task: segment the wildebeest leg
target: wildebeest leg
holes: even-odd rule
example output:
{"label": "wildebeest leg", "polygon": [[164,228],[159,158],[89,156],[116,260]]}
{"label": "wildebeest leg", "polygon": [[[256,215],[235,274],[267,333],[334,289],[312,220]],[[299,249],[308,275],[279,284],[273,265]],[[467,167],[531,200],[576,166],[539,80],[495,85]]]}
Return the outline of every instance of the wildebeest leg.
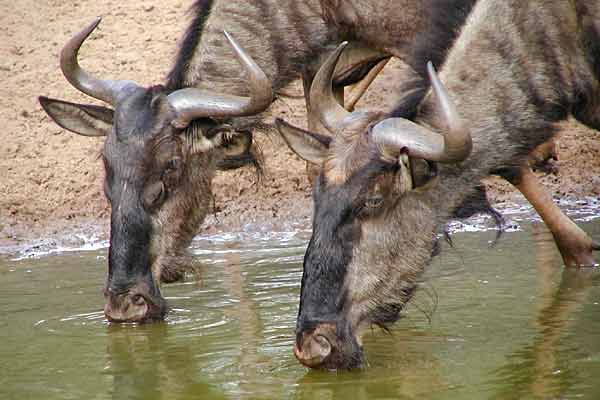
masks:
{"label": "wildebeest leg", "polygon": [[508,180],[521,192],[537,211],[551,232],[564,261],[566,267],[592,266],[596,264],[593,254],[593,250],[600,250],[600,244],[593,242],[589,235],[585,232],[563,213],[560,209],[553,201],[551,197],[541,184],[532,170],[529,162],[520,167],[518,176]]}
{"label": "wildebeest leg", "polygon": [[190,255],[176,255],[172,256],[168,255],[162,255],[157,260],[157,264],[161,267],[157,267],[154,272],[159,279],[161,283],[171,283],[185,280],[186,274],[191,275],[191,279],[201,283],[202,270],[203,265]]}

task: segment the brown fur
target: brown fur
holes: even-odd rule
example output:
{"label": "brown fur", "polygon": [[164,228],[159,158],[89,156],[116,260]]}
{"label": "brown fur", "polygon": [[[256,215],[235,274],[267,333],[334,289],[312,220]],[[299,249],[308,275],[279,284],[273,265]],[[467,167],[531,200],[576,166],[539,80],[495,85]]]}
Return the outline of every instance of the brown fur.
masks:
{"label": "brown fur", "polygon": [[[405,55],[411,42],[426,25],[430,5],[443,0],[384,0],[347,2],[275,0],[235,1],[197,0],[194,7],[196,15],[183,39],[178,57],[165,85],[144,88],[130,83],[114,100],[114,110],[43,99],[51,116],[62,126],[81,134],[106,135],[104,154],[106,171],[105,190],[111,204],[111,239],[106,296],[121,296],[132,287],[147,288],[146,301],[159,303],[162,314],[164,303],[158,285],[162,279],[170,281],[181,275],[184,251],[208,212],[211,197],[211,180],[217,168],[243,165],[255,161],[251,147],[235,143],[240,138],[247,145],[250,129],[260,117],[255,116],[219,121],[208,118],[195,120],[184,131],[174,128],[175,111],[168,106],[165,96],[181,87],[195,87],[222,93],[248,95],[247,78],[223,33],[226,28],[272,80],[274,89],[280,89],[297,77],[334,44],[343,39],[353,39],[393,55]],[[343,165],[331,165],[330,181],[340,181],[354,170],[354,162]],[[224,162],[229,150],[243,148],[247,152],[231,162]],[[214,133],[216,125],[228,131]],[[365,64],[356,67],[364,73]],[[133,304],[140,302],[132,297]]]}
{"label": "brown fur", "polygon": [[364,160],[369,158],[366,135],[357,135],[357,132],[366,132],[371,122],[371,121],[381,119],[381,114],[374,113],[365,118],[363,118],[367,115],[361,114],[361,118],[347,120],[340,126],[338,131],[334,133],[334,139],[331,144],[329,155],[323,166],[324,175],[328,184],[341,185],[359,168],[364,164]]}
{"label": "brown fur", "polygon": [[[556,1],[528,1],[511,0],[502,2],[482,1],[476,6],[443,67],[440,76],[463,118],[471,125],[473,141],[473,152],[469,159],[459,165],[440,166],[440,184],[425,194],[420,202],[402,212],[396,210],[397,219],[406,219],[407,215],[424,214],[419,225],[438,226],[452,216],[454,211],[475,188],[480,180],[491,173],[519,167],[537,146],[547,141],[555,132],[554,124],[577,111],[581,96],[585,96],[586,115],[597,114],[598,110],[592,111],[600,94],[598,90],[598,78],[591,67],[582,35],[581,20],[595,16],[600,20],[600,3],[587,0],[586,15],[578,15],[572,2]],[[391,248],[396,248],[403,254],[410,254],[415,245],[414,239],[402,246],[391,243],[381,231],[381,224],[390,222],[389,216],[379,223],[372,221],[363,225],[363,237],[369,237],[364,230],[370,230],[380,238],[355,249],[352,265],[357,265],[356,273],[364,280],[364,271],[359,266],[379,264],[368,253],[380,260],[378,254],[389,254]],[[438,126],[433,109],[433,101],[431,93],[421,105],[416,120],[426,126]],[[369,163],[369,158],[363,156],[361,161],[353,160],[357,169]],[[344,159],[348,155],[337,153],[330,155],[330,159]],[[432,231],[422,244],[430,242]],[[433,225],[426,221],[438,221]],[[364,131],[355,131],[356,136]]]}
{"label": "brown fur", "polygon": [[[246,94],[245,76],[224,37],[223,30],[227,29],[259,64],[271,79],[276,90],[280,89],[299,77],[300,73],[312,59],[316,59],[343,40],[359,41],[378,49],[402,58],[406,57],[416,37],[427,29],[431,14],[444,2],[433,0],[372,0],[366,1],[330,0],[284,1],[262,0],[247,2],[225,1],[203,2],[202,7],[211,7],[209,12],[201,8],[194,11],[208,16],[202,22],[202,34],[194,49],[182,49],[178,57],[177,64],[185,61],[185,70],[180,74],[171,73],[167,86],[172,90],[182,87],[193,86],[237,94]],[[200,34],[191,29],[187,37]],[[470,3],[465,0],[447,3]]]}
{"label": "brown fur", "polygon": [[[573,115],[594,128],[596,122],[599,81],[600,52],[592,38],[597,38],[597,32],[584,24],[585,20],[600,21],[600,1],[530,0],[481,0],[476,6],[451,49],[439,75],[463,119],[470,127],[473,143],[472,155],[463,162],[439,165],[439,178],[423,190],[406,192],[377,203],[377,207],[367,207],[370,199],[378,194],[377,178],[385,174],[401,174],[401,166],[386,161],[377,146],[370,142],[365,126],[377,122],[377,115],[365,116],[362,122],[343,125],[329,146],[315,196],[315,214],[313,235],[306,254],[297,335],[303,337],[321,324],[335,324],[346,345],[358,342],[362,331],[372,324],[387,324],[398,318],[400,309],[410,298],[420,276],[430,260],[439,233],[461,205],[480,190],[480,180],[490,174],[518,170],[532,151],[555,134],[555,123]],[[420,103],[413,118],[416,122],[444,135],[433,97],[430,92]],[[353,367],[357,354],[354,349],[335,365],[341,368]],[[386,181],[392,191],[398,180]],[[330,360],[324,359],[324,365],[331,369]]]}
{"label": "brown fur", "polygon": [[[191,86],[222,92],[243,95],[247,94],[246,77],[223,34],[224,29],[231,33],[271,79],[275,90],[281,89],[308,69],[307,65],[314,59],[320,59],[332,46],[342,40],[357,40],[391,54],[402,57],[406,56],[414,39],[429,28],[428,22],[441,2],[434,0],[377,0],[362,1],[330,0],[284,1],[263,0],[247,2],[199,0],[194,10],[197,14],[187,33],[174,70],[170,75],[166,87],[170,90]],[[329,178],[332,182],[340,181],[353,172],[355,166],[351,156],[343,165],[335,165],[333,161],[329,163]],[[258,116],[242,117],[229,120],[235,129],[248,129],[258,121]],[[189,230],[197,229],[203,218],[191,219],[199,224],[194,228],[190,225]],[[471,3],[468,1],[454,1],[447,4]],[[213,173],[209,172],[209,176],[203,179],[209,183]],[[350,145],[346,150],[350,154],[355,153]],[[203,194],[210,193],[209,187],[201,190]]]}

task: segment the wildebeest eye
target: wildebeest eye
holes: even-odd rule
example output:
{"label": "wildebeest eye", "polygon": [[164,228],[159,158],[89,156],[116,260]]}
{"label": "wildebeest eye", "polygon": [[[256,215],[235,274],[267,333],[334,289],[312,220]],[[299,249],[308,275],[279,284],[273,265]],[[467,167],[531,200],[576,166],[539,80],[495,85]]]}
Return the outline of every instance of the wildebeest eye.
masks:
{"label": "wildebeest eye", "polygon": [[181,159],[177,158],[172,158],[174,159],[169,160],[166,165],[165,167],[166,171],[172,171],[179,170],[182,164]]}
{"label": "wildebeest eye", "polygon": [[382,207],[384,203],[386,197],[388,196],[390,188],[390,181],[393,176],[394,175],[387,173],[377,176],[370,189],[365,193],[364,204],[363,208],[365,212],[372,213],[376,211]]}
{"label": "wildebeest eye", "polygon": [[183,163],[180,158],[173,158],[166,163],[163,170],[162,174],[161,179],[164,184],[168,189],[172,189],[177,186],[181,177],[182,173],[182,167]]}
{"label": "wildebeest eye", "polygon": [[365,203],[365,207],[369,209],[376,209],[382,206],[384,201],[384,197],[379,194],[378,194],[367,197]]}
{"label": "wildebeest eye", "polygon": [[166,193],[164,185],[162,181],[158,181],[153,183],[149,185],[144,189],[143,196],[143,202],[145,207],[151,209],[159,206],[163,203],[166,198]]}

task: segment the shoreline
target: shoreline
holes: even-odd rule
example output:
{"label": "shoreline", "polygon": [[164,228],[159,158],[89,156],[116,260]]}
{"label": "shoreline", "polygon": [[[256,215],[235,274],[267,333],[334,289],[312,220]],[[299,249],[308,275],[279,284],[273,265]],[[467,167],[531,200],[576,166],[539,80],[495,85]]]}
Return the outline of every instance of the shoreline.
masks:
{"label": "shoreline", "polygon": [[[92,251],[109,248],[108,221],[87,219],[82,219],[64,225],[58,235],[56,228],[52,229],[54,235],[48,232],[29,230],[30,236],[17,238],[11,243],[5,239],[0,241],[0,257],[15,261],[33,258],[39,258],[67,252]],[[280,228],[275,230],[273,220],[263,224],[249,223],[239,229],[229,229],[227,225],[206,226],[194,237],[193,242],[205,240],[234,241],[259,240],[281,240],[285,237],[310,234],[311,228],[307,220],[297,221],[287,220],[276,225]],[[504,219],[504,232],[510,232],[521,229],[519,223],[525,221],[543,223],[531,205],[524,198],[493,203],[493,207],[501,213]],[[588,222],[600,218],[600,199],[593,197],[561,199],[557,202],[562,210],[576,222]],[[478,214],[466,220],[451,220],[447,225],[449,233],[497,231],[497,227],[491,220],[491,216]]]}

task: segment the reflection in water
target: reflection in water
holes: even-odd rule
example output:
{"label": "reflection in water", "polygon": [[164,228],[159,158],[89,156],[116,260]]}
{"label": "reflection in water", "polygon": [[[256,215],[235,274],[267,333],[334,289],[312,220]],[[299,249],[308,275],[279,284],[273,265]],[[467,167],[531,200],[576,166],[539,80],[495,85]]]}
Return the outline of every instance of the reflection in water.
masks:
{"label": "reflection in water", "polygon": [[[64,254],[40,259],[0,262],[0,399],[210,399],[402,399],[407,398],[464,399],[579,398],[600,399],[600,270],[565,270],[548,231],[534,227],[535,244],[527,224],[524,231],[507,233],[493,249],[486,246],[494,232],[455,234],[455,250],[444,250],[427,271],[424,280],[433,290],[419,290],[404,316],[387,335],[377,328],[363,340],[369,365],[364,371],[331,373],[308,370],[299,365],[291,353],[302,270],[302,259],[308,237],[289,236],[266,240],[230,240],[195,242],[191,250],[198,262],[207,265],[202,270],[202,286],[190,281],[165,286],[164,293],[173,308],[164,324],[111,326],[103,322],[99,283],[104,277],[105,251]],[[600,239],[600,220],[585,225],[595,239]],[[430,321],[429,314],[437,302],[438,307]]]}
{"label": "reflection in water", "polygon": [[[296,388],[293,398],[297,400],[322,399],[353,399],[360,400],[383,399],[401,399],[428,398],[433,393],[447,389],[448,385],[444,380],[441,374],[440,361],[429,348],[413,346],[421,340],[428,341],[419,332],[408,331],[385,340],[381,336],[374,339],[383,342],[378,346],[369,345],[369,351],[384,359],[362,371],[341,371],[337,372],[319,371],[309,371],[296,382]],[[384,360],[387,353],[388,359]]]}
{"label": "reflection in water", "polygon": [[[214,388],[203,382],[198,382],[195,378],[203,366],[193,352],[202,352],[202,346],[193,349],[189,342],[183,342],[166,322],[146,325],[109,325],[108,363],[107,370],[113,377],[114,386],[112,392],[112,399],[180,399],[208,397],[212,399],[226,398]],[[236,307],[225,310],[225,314],[239,323],[240,350],[233,362],[243,378],[238,385],[241,393],[252,393],[253,386],[261,379],[257,374],[259,359],[257,350],[263,338],[263,328],[256,306],[246,292],[239,255],[234,253],[225,256],[227,262],[222,271],[223,284],[227,292],[226,298],[237,303]],[[246,388],[248,382],[252,383],[250,387]]]}
{"label": "reflection in water", "polygon": [[[533,322],[536,333],[535,339],[532,343],[508,356],[508,363],[497,371],[497,375],[503,389],[495,398],[502,399],[520,399],[531,394],[537,398],[563,398],[566,390],[576,387],[581,375],[572,369],[579,368],[566,360],[579,358],[576,337],[570,334],[577,319],[577,312],[582,309],[589,288],[600,280],[600,275],[595,268],[564,268],[550,231],[543,224],[534,224],[532,228],[535,241],[536,261],[538,285],[537,292],[537,316]],[[553,281],[557,268],[562,268],[562,274],[559,286]]]}
{"label": "reflection in water", "polygon": [[255,382],[260,379],[257,373],[257,366],[259,363],[258,350],[259,344],[264,340],[263,331],[263,327],[255,304],[247,294],[245,288],[245,283],[241,268],[240,258],[239,254],[231,254],[226,256],[227,263],[224,269],[224,277],[225,285],[230,297],[239,301],[238,306],[232,311],[239,323],[239,334],[241,347],[237,362],[238,367],[246,378],[240,382],[239,386],[242,392],[251,393],[252,389],[246,387],[248,381]]}
{"label": "reflection in water", "polygon": [[213,387],[197,379],[199,367],[198,362],[194,355],[194,350],[187,343],[177,339],[175,335],[169,335],[169,326],[163,322],[139,326],[131,325],[109,325],[108,361],[104,373],[113,376],[113,386],[111,392],[111,398],[116,400],[127,399],[182,399],[201,398],[222,399],[227,398]]}

